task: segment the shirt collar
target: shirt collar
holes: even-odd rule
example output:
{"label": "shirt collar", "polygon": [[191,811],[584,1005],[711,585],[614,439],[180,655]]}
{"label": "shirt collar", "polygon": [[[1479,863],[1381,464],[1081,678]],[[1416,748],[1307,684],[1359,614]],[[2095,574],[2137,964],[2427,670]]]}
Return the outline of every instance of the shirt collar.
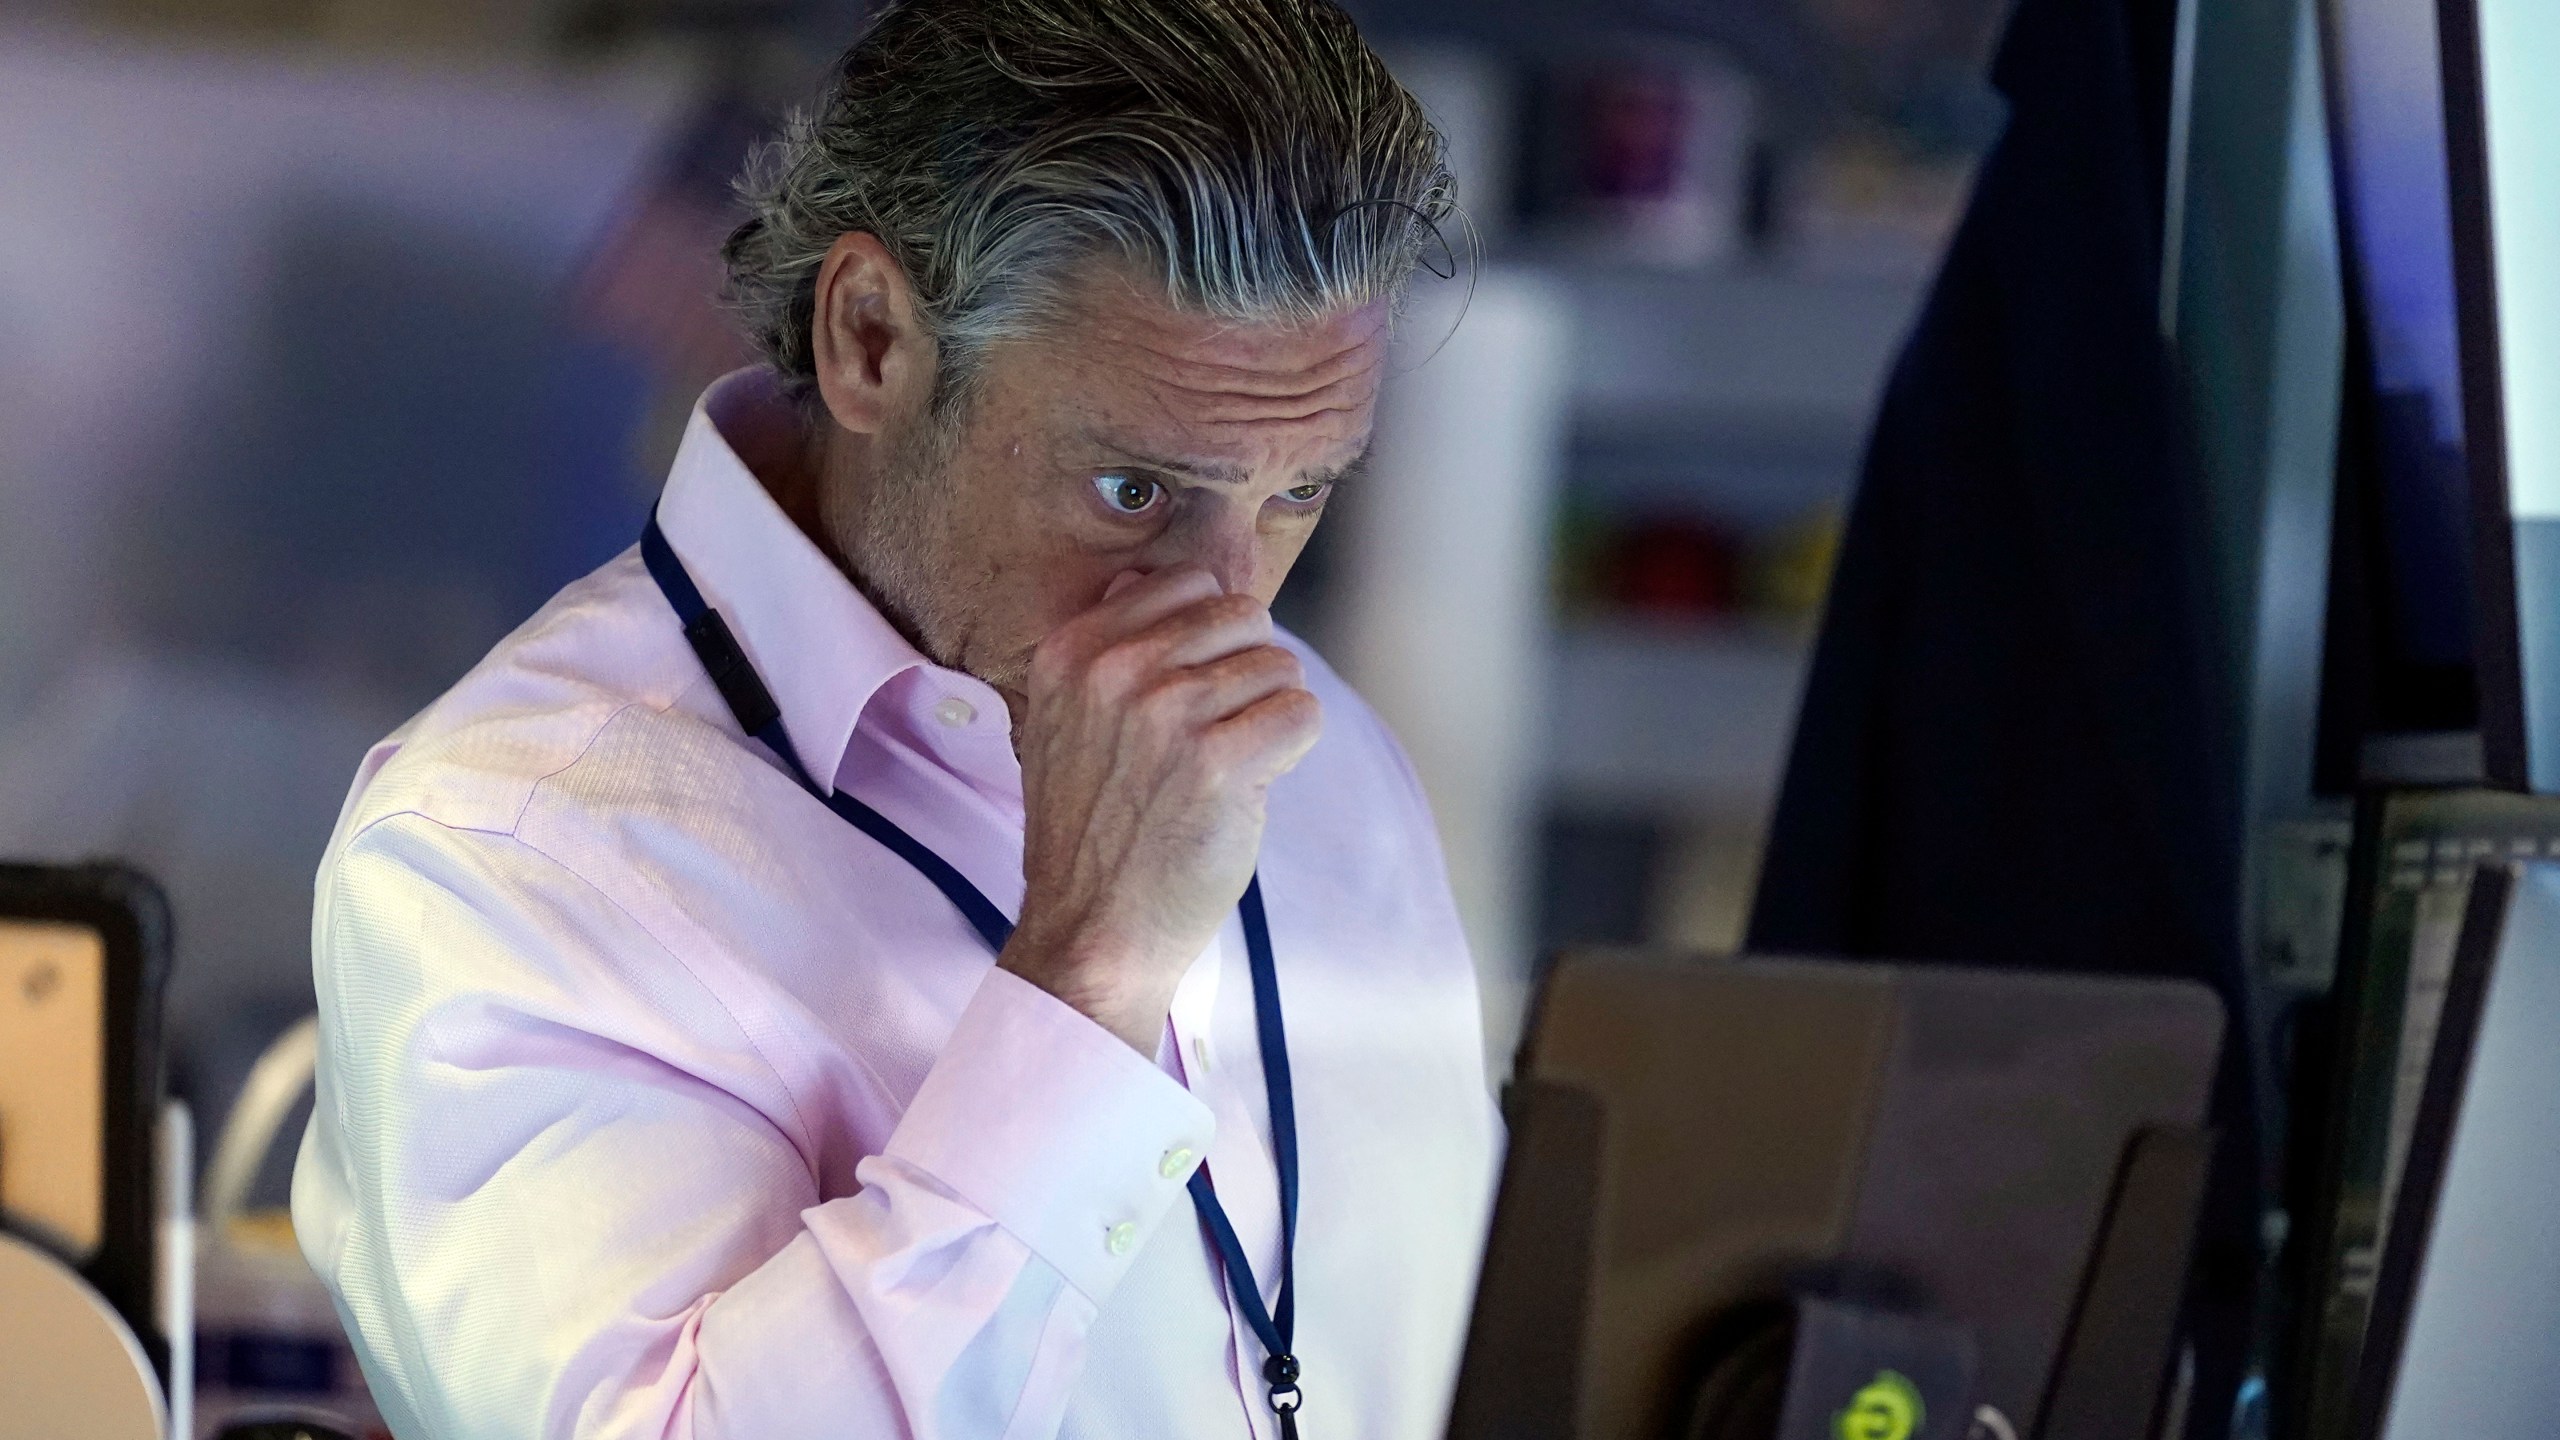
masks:
{"label": "shirt collar", "polygon": [[798,419],[769,367],[751,367],[723,377],[704,392],[691,414],[658,505],[660,528],[709,604],[720,613],[777,704],[792,744],[815,777],[833,782],[857,724],[875,694],[901,673],[932,663],[908,642],[780,508],[740,455],[767,455],[795,443]]}

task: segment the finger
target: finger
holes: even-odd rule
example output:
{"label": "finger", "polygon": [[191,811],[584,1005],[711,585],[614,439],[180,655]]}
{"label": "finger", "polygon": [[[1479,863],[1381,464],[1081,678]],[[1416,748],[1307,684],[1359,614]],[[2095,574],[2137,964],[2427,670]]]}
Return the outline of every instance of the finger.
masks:
{"label": "finger", "polygon": [[1222,592],[1218,580],[1205,569],[1181,565],[1125,579],[1135,571],[1115,577],[1104,600],[1055,627],[1033,647],[1031,675],[1035,688],[1045,690],[1076,675],[1117,643],[1189,605],[1216,598]]}
{"label": "finger", "polygon": [[1144,653],[1151,665],[1169,669],[1201,665],[1271,644],[1276,631],[1267,607],[1249,595],[1219,595],[1198,601],[1156,621],[1144,631],[1126,638],[1120,643]]}
{"label": "finger", "polygon": [[1147,693],[1147,702],[1171,712],[1166,719],[1185,730],[1223,720],[1268,697],[1285,690],[1304,688],[1304,668],[1296,656],[1280,646],[1264,644],[1202,664],[1165,673]]}
{"label": "finger", "polygon": [[1112,579],[1106,588],[1104,597],[1106,600],[1117,596],[1130,585],[1144,579],[1148,572],[1133,569],[1123,571]]}
{"label": "finger", "polygon": [[1224,588],[1212,573],[1198,566],[1182,565],[1136,575],[1125,583],[1116,576],[1103,600],[1066,623],[1086,630],[1103,644],[1145,629],[1179,610],[1222,594]]}
{"label": "finger", "polygon": [[1206,729],[1201,742],[1206,759],[1233,783],[1265,786],[1294,768],[1312,748],[1322,733],[1322,706],[1312,692],[1297,687],[1273,693]]}
{"label": "finger", "polygon": [[[1104,706],[1146,701],[1163,690],[1169,719],[1192,723],[1209,716],[1185,697],[1195,686],[1192,669],[1272,646],[1273,625],[1266,608],[1250,596],[1212,596],[1160,620],[1152,627],[1094,651],[1078,663],[1067,658],[1067,650],[1054,651],[1051,676]],[[1281,650],[1276,657],[1294,669],[1297,661]]]}

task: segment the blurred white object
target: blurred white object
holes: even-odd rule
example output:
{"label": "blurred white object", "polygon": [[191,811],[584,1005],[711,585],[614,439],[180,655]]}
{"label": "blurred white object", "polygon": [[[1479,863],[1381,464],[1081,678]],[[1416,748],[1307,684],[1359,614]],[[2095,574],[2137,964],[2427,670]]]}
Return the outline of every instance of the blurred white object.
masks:
{"label": "blurred white object", "polygon": [[379,1421],[327,1289],[303,1257],[288,1220],[281,1212],[249,1213],[243,1209],[258,1171],[311,1087],[318,1057],[317,1016],[306,1016],[281,1034],[257,1060],[231,1109],[204,1177],[202,1235],[197,1274],[197,1331],[218,1363],[208,1368],[197,1394],[205,1417],[200,1434],[257,1418],[300,1418],[359,1435]]}
{"label": "blurred white object", "polygon": [[168,1348],[167,1399],[168,1434],[179,1437],[192,1436],[195,1335],[195,1232],[189,1194],[194,1155],[192,1116],[185,1103],[170,1099],[162,1104],[157,1135],[155,1196],[158,1212],[155,1251],[155,1321]]}
{"label": "blurred white object", "polygon": [[158,1440],[167,1434],[168,1416],[159,1383],[139,1342],[120,1316],[68,1266],[29,1243],[0,1232],[0,1398],[0,1440]]}
{"label": "blurred white object", "polygon": [[277,1135],[312,1084],[319,1052],[317,1015],[304,1017],[280,1035],[254,1065],[231,1109],[204,1179],[202,1209],[207,1227],[217,1236],[224,1236],[243,1210],[248,1193]]}
{"label": "blurred white object", "polygon": [[1570,344],[1569,307],[1552,285],[1525,273],[1488,268],[1468,298],[1464,281],[1435,284],[1417,295],[1401,326],[1378,414],[1369,468],[1353,503],[1331,636],[1332,658],[1402,739],[1435,810],[1457,904],[1479,967],[1493,1071],[1506,1074],[1529,978],[1533,843],[1544,770],[1541,753],[1551,511],[1560,480]]}

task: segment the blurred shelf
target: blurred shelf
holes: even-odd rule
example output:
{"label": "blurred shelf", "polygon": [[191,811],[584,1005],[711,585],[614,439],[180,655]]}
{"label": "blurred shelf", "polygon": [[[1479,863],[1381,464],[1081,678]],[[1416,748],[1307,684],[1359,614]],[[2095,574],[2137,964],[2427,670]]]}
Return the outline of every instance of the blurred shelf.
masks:
{"label": "blurred shelf", "polygon": [[1888,369],[1925,293],[1925,284],[1908,279],[1815,276],[1762,267],[1685,271],[1593,262],[1549,261],[1535,266],[1567,287],[1579,317],[1573,403],[1577,430],[1624,442],[1724,434],[1761,448],[1852,453],[1861,442]]}
{"label": "blurred shelf", "polygon": [[1572,435],[1566,454],[1566,485],[1577,500],[1611,514],[1654,512],[1701,515],[1745,532],[1764,531],[1802,521],[1819,505],[1846,507],[1860,469],[1863,433],[1769,439],[1720,430],[1679,429],[1645,435],[1622,426],[1599,432],[1584,430]]}
{"label": "blurred shelf", "polygon": [[1547,740],[1549,797],[1560,804],[1587,809],[1682,815],[1756,815],[1774,801],[1791,743],[1795,713],[1810,653],[1809,636],[1799,627],[1752,622],[1684,623],[1609,620],[1565,623],[1553,634]]}

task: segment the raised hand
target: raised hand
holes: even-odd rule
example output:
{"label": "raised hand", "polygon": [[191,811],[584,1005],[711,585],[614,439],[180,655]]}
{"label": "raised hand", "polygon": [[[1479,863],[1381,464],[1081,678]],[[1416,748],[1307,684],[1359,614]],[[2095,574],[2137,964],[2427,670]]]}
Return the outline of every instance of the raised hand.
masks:
{"label": "raised hand", "polygon": [[1064,1000],[1152,1058],[1176,986],[1188,965],[1207,947],[1253,875],[1264,827],[1268,785],[1295,766],[1318,739],[1322,714],[1295,655],[1275,644],[1269,611],[1250,596],[1225,594],[1208,571],[1186,566],[1116,579],[1103,602],[1056,629],[1035,650],[1016,744],[1024,774],[1026,890],[1020,922],[999,963]]}

